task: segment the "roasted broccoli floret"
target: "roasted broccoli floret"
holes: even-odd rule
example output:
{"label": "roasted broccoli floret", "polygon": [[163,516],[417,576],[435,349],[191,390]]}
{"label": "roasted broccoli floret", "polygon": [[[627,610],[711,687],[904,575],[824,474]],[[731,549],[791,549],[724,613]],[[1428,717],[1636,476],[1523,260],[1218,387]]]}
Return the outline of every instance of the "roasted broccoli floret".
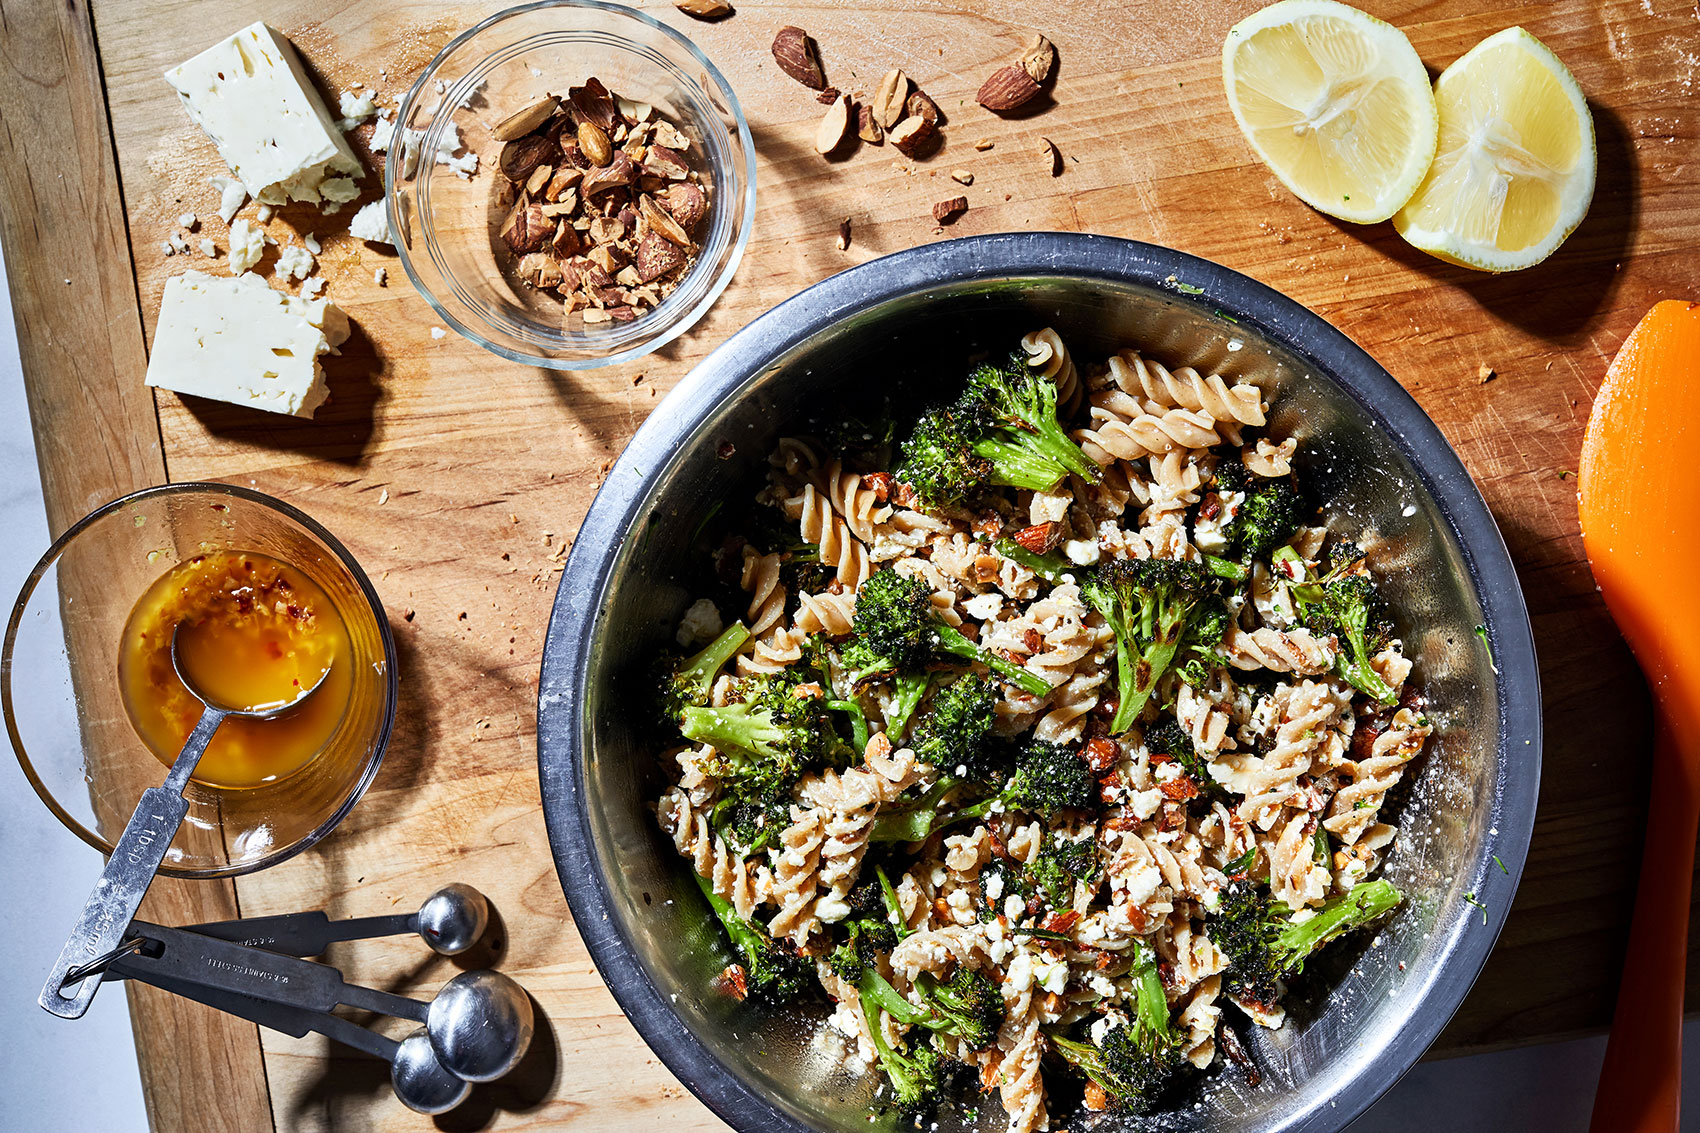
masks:
{"label": "roasted broccoli floret", "polygon": [[1339,676],[1360,691],[1388,706],[1397,701],[1397,693],[1372,667],[1369,660],[1386,646],[1393,633],[1392,625],[1375,584],[1361,566],[1361,559],[1341,556],[1320,580],[1291,587],[1304,625],[1316,632],[1336,637],[1341,647],[1336,653],[1335,667]]}
{"label": "roasted broccoli floret", "polygon": [[947,806],[946,797],[968,780],[945,776],[914,801],[881,810],[869,838],[871,842],[922,841],[935,831],[962,821],[981,818],[999,808],[1029,811],[1048,819],[1063,809],[1094,809],[1098,799],[1098,786],[1085,762],[1068,746],[1033,740],[1017,753],[1011,773],[998,791],[969,805]]}
{"label": "roasted broccoli floret", "polygon": [[1190,618],[1174,663],[1175,670],[1183,682],[1196,686],[1207,684],[1210,680],[1212,670],[1226,664],[1219,648],[1232,623],[1232,615],[1226,602],[1219,597],[1212,597],[1201,604]]}
{"label": "roasted broccoli floret", "polygon": [[1153,953],[1142,943],[1131,974],[1135,981],[1135,1009],[1131,1019],[1108,1030],[1099,1044],[1085,1043],[1054,1036],[1051,1041],[1060,1055],[1099,1086],[1116,1109],[1136,1113],[1146,1108],[1159,1095],[1183,1062],[1178,1041],[1170,1029],[1168,1002]]}
{"label": "roasted broccoli floret", "polygon": [[853,888],[848,900],[852,912],[841,923],[849,938],[827,955],[828,962],[839,975],[850,983],[859,984],[866,970],[871,967],[877,954],[889,952],[896,944],[899,938],[886,897],[883,871],[876,869],[876,876],[866,878]]}
{"label": "roasted broccoli floret", "polygon": [[1144,741],[1147,751],[1155,755],[1166,755],[1179,763],[1186,774],[1204,788],[1209,789],[1214,786],[1214,781],[1209,772],[1207,762],[1199,755],[1191,738],[1174,717],[1165,717],[1144,730]]}
{"label": "roasted broccoli floret", "polygon": [[709,814],[711,825],[725,837],[729,843],[747,855],[763,852],[770,847],[789,823],[789,795],[776,790],[770,793],[755,791],[742,796],[727,796],[716,802]]}
{"label": "roasted broccoli floret", "polygon": [[949,1078],[946,1061],[927,1040],[911,1043],[907,1051],[895,1048],[886,1039],[881,1018],[882,1007],[879,997],[864,986],[861,995],[861,1003],[876,1050],[877,1059],[891,1086],[894,1102],[904,1113],[915,1113],[931,1109],[941,1101],[943,1089]]}
{"label": "roasted broccoli floret", "polygon": [[1238,461],[1226,461],[1218,471],[1219,491],[1243,493],[1243,498],[1235,515],[1223,528],[1229,553],[1242,562],[1267,558],[1274,550],[1292,537],[1304,515],[1303,499],[1292,477],[1266,478],[1251,473]]}
{"label": "roasted broccoli floret", "polygon": [[806,767],[836,759],[841,742],[834,731],[819,686],[802,680],[803,675],[789,669],[746,679],[739,688],[744,699],[721,707],[689,706],[681,714],[681,731],[686,738],[713,745],[716,755],[710,770],[741,797],[769,797],[790,787]]}
{"label": "roasted broccoli floret", "polygon": [[1036,887],[1024,867],[1018,863],[995,857],[980,869],[979,884],[982,900],[980,915],[981,921],[992,921],[1005,914],[1005,907],[1010,897],[1016,897],[1025,907],[1036,891]]}
{"label": "roasted broccoli floret", "polygon": [[892,697],[885,721],[887,735],[895,741],[902,736],[912,716],[926,695],[931,683],[931,674],[924,672],[899,672],[892,679]]}
{"label": "roasted broccoli floret", "polygon": [[729,901],[715,893],[709,879],[692,874],[742,959],[746,991],[769,1003],[781,1003],[796,997],[804,986],[807,966],[800,956],[775,940],[759,925],[739,916]]}
{"label": "roasted broccoli floret", "polygon": [[1099,865],[1094,843],[1089,839],[1083,841],[1046,844],[1027,868],[1027,874],[1048,899],[1051,906],[1066,909],[1072,903],[1075,880],[1089,880],[1096,875]]}
{"label": "roasted broccoli floret", "polygon": [[993,1043],[1004,1016],[1003,997],[987,978],[973,969],[959,966],[948,981],[941,981],[928,972],[920,974],[913,985],[921,1003],[912,1002],[900,993],[870,965],[865,969],[859,987],[864,1004],[871,998],[887,1014],[902,1023],[961,1038],[971,1047],[982,1048]]}
{"label": "roasted broccoli floret", "polygon": [[928,411],[902,446],[903,460],[896,473],[923,502],[935,507],[959,505],[986,483],[1036,490],[1051,487],[1070,472],[1096,483],[1102,471],[1068,436],[1057,419],[1057,388],[1053,382],[1032,372],[1019,356],[1004,366],[980,365],[970,375],[963,395],[952,405]]}
{"label": "roasted broccoli floret", "polygon": [[939,769],[941,774],[965,781],[984,780],[994,773],[993,761],[989,758],[987,740],[996,718],[997,691],[989,681],[970,672],[935,693],[927,709],[917,721],[913,733],[911,746],[919,760]]}
{"label": "roasted broccoli floret", "polygon": [[918,673],[942,654],[984,664],[1012,684],[1035,696],[1047,695],[1052,687],[1045,679],[968,640],[960,632],[940,619],[931,602],[931,592],[923,581],[886,569],[875,573],[859,588],[851,639],[843,654],[855,682],[893,672]]}
{"label": "roasted broccoli floret", "polygon": [[724,665],[749,638],[749,630],[740,622],[727,627],[706,647],[692,656],[685,657],[671,651],[663,652],[659,665],[659,688],[660,715],[668,727],[676,729],[679,725],[680,714],[688,707],[708,705],[713,682]]}
{"label": "roasted broccoli floret", "polygon": [[902,460],[896,471],[897,478],[910,486],[921,502],[936,509],[961,506],[976,491],[991,481],[991,462],[973,451],[974,425],[951,406],[928,410],[916,423],[910,435],[901,445]]}
{"label": "roasted broccoli floret", "polygon": [[1265,1005],[1277,998],[1279,981],[1301,972],[1306,959],[1322,945],[1376,921],[1398,905],[1402,898],[1396,888],[1384,878],[1361,883],[1323,903],[1308,920],[1296,921],[1287,906],[1275,900],[1258,881],[1243,876],[1232,879],[1223,890],[1217,911],[1211,922],[1211,938],[1230,959],[1224,979],[1225,987],[1234,994]]}
{"label": "roasted broccoli floret", "polygon": [[1159,679],[1168,671],[1189,631],[1197,638],[1211,627],[1226,628],[1208,571],[1196,563],[1165,559],[1118,559],[1107,560],[1085,573],[1080,593],[1106,619],[1117,641],[1118,707],[1109,727],[1113,735],[1127,731],[1143,710]]}

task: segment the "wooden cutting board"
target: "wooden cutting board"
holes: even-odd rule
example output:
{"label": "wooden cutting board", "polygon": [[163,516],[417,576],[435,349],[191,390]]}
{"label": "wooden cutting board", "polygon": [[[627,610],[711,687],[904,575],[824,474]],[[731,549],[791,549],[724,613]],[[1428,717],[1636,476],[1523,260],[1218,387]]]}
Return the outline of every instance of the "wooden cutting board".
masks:
{"label": "wooden cutting board", "polygon": [[[226,170],[159,73],[257,17],[290,35],[331,100],[357,80],[395,97],[449,37],[496,6],[329,0],[187,4],[158,0],[73,1],[0,6],[0,222],[53,529],[118,493],[162,480],[227,479],[282,496],[327,524],[371,572],[399,638],[402,695],[396,736],[375,787],[337,834],[311,853],[235,884],[161,885],[149,902],[156,920],[325,908],[335,916],[406,910],[447,879],[475,883],[500,907],[507,946],[504,964],[543,1006],[539,1065],[442,1122],[449,1127],[707,1128],[719,1123],[660,1066],[612,1002],[575,934],[552,867],[538,797],[533,726],[540,648],[561,557],[607,466],[648,411],[701,357],[762,311],[841,268],[915,244],[998,230],[1080,229],[1168,244],[1247,272],[1318,311],[1372,351],[1432,414],[1481,485],[1521,569],[1543,664],[1547,741],[1539,818],[1525,879],[1485,973],[1433,1053],[1450,1054],[1595,1030],[1608,1022],[1643,816],[1650,727],[1646,693],[1594,590],[1578,540],[1573,472],[1591,397],[1617,344],[1657,298],[1700,297],[1700,15],[1693,0],[1538,3],[1369,0],[1437,71],[1490,32],[1521,22],[1571,66],[1594,108],[1601,171],[1592,213],[1557,257],[1529,272],[1495,278],[1445,266],[1405,246],[1389,226],[1344,226],[1297,203],[1252,157],[1228,115],[1218,73],[1223,33],[1257,3],[913,3],[742,4],[733,17],[706,25],[653,1],[642,6],[693,37],[732,80],[749,116],[760,158],[756,232],[736,282],[692,334],[642,362],[581,376],[501,363],[452,333],[443,339],[391,256],[348,239],[346,220],[290,209],[270,229],[317,232],[330,293],[358,328],[329,370],[333,401],[306,423],[145,390],[144,351],[166,278],[206,261],[159,252],[178,214],[191,210],[222,249],[225,235],[207,179]],[[378,1065],[145,993],[134,1000],[150,1114],[158,1128],[429,1128],[391,1099]],[[767,46],[782,24],[801,24],[819,40],[831,83],[866,94],[886,68],[900,65],[937,99],[950,119],[944,150],[921,164],[869,147],[830,165],[810,148],[819,105],[773,65]],[[1036,30],[1056,41],[1061,59],[1050,103],[1021,118],[1000,120],[972,104],[978,84]],[[331,955],[355,980],[426,995],[457,969],[410,941],[351,944]],[[930,205],[962,192],[971,208],[948,230],[933,225]],[[1061,176],[1049,175],[1041,136],[1063,152]],[[854,235],[847,252],[834,245],[845,217]]]}

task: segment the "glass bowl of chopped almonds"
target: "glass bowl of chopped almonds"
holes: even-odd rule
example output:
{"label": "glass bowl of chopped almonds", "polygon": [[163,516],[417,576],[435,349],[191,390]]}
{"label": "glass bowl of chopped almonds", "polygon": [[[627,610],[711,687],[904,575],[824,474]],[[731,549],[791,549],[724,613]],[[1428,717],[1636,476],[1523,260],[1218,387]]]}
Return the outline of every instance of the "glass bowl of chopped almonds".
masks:
{"label": "glass bowl of chopped almonds", "polygon": [[755,148],[741,107],[721,71],[683,35],[635,9],[587,0],[548,0],[499,12],[456,37],[431,62],[399,107],[385,179],[389,224],[406,274],[439,315],[461,334],[505,358],[553,369],[588,369],[642,357],[687,331],[727,286],[748,241],[755,203]]}

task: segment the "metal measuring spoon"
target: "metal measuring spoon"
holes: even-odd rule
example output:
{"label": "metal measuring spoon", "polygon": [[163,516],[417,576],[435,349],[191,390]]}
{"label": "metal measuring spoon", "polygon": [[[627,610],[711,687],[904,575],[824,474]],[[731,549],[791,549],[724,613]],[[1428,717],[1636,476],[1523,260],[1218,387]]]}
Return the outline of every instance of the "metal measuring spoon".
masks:
{"label": "metal measuring spoon", "polygon": [[120,958],[111,963],[110,973],[120,978],[132,978],[299,1039],[311,1031],[390,1063],[392,1085],[398,1099],[415,1111],[429,1115],[441,1114],[462,1103],[471,1091],[471,1084],[449,1072],[437,1058],[424,1027],[414,1031],[399,1042],[330,1013],[313,1011],[167,977],[156,972],[133,970],[127,958]]}
{"label": "metal measuring spoon", "polygon": [[361,917],[333,921],[321,910],[205,923],[184,927],[189,931],[293,956],[304,957],[321,955],[334,942],[415,933],[440,955],[455,955],[467,951],[482,938],[489,924],[489,902],[479,891],[468,885],[454,882],[431,895],[415,913]]}
{"label": "metal measuring spoon", "polygon": [[152,982],[156,976],[185,984],[217,989],[326,1014],[341,1005],[422,1023],[435,1056],[452,1075],[473,1082],[493,1081],[513,1069],[528,1048],[535,1028],[532,1004],[524,989],[509,977],[490,971],[465,972],[446,983],[430,1003],[346,982],[341,972],[332,966],[177,929],[134,920],[123,948],[126,954],[109,962],[127,976]]}
{"label": "metal measuring spoon", "polygon": [[37,1002],[49,1012],[64,1018],[82,1017],[101,982],[90,977],[121,942],[189,807],[182,793],[217,729],[227,717],[271,720],[297,706],[321,688],[330,671],[328,666],[315,683],[289,702],[249,710],[217,703],[195,685],[180,663],[178,643],[182,622],[174,628],[171,644],[172,665],[187,691],[203,705],[203,711],[161,786],[145,790],[49,974]]}

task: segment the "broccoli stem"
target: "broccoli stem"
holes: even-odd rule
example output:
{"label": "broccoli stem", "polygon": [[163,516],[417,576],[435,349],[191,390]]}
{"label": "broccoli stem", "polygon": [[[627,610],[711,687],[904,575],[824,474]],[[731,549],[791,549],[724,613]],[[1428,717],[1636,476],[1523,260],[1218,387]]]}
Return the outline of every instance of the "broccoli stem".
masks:
{"label": "broccoli stem", "polygon": [[990,480],[995,484],[1040,491],[1053,487],[1066,473],[1066,468],[1045,454],[1020,445],[1011,444],[991,437],[981,437],[970,445],[972,453],[991,463],[992,472]]}
{"label": "broccoli stem", "polygon": [[1284,973],[1294,974],[1301,970],[1305,959],[1319,948],[1345,934],[1374,921],[1396,907],[1402,899],[1397,889],[1385,878],[1358,884],[1345,894],[1325,902],[1313,917],[1297,923],[1287,919],[1277,933],[1272,948]]}
{"label": "broccoli stem", "polygon": [[892,924],[896,936],[899,941],[913,932],[906,922],[894,888],[883,868],[876,865],[875,872],[881,888],[882,898],[886,911],[888,921]]}
{"label": "broccoli stem", "polygon": [[1064,574],[1069,571],[1069,564],[1055,556],[1035,553],[1009,537],[996,540],[995,548],[1003,556],[1031,571],[1036,575],[1053,584],[1061,582]]}
{"label": "broccoli stem", "polygon": [[844,712],[849,718],[851,726],[853,743],[858,754],[866,751],[870,737],[869,727],[865,713],[860,704],[850,700],[826,700],[822,703],[827,709]]}
{"label": "broccoli stem", "polygon": [[706,689],[719,671],[750,637],[749,631],[740,621],[728,626],[705,648],[688,659],[681,668],[680,676]]}
{"label": "broccoli stem", "polygon": [[925,695],[930,683],[930,673],[905,673],[897,674],[893,682],[895,695],[893,699],[892,710],[886,722],[886,733],[894,739],[903,735],[911,717]]}
{"label": "broccoli stem", "polygon": [[714,891],[711,881],[693,871],[693,876],[720,922],[736,951],[744,960],[748,974],[759,981],[764,973],[758,969],[763,957],[771,946],[771,941],[761,930],[738,914],[729,901]]}
{"label": "broccoli stem", "polygon": [[1337,656],[1336,665],[1339,675],[1355,688],[1385,705],[1397,703],[1398,695],[1375,670],[1369,662],[1371,652],[1368,647],[1363,626],[1354,623],[1346,626],[1350,654],[1343,652]]}
{"label": "broccoli stem", "polygon": [[697,742],[706,742],[723,751],[729,749],[759,754],[771,751],[785,738],[785,732],[775,724],[770,713],[762,708],[740,703],[717,707],[688,707],[681,713],[681,731],[685,737]]}
{"label": "broccoli stem", "polygon": [[1140,945],[1132,973],[1136,980],[1135,1015],[1138,1036],[1142,1046],[1155,1046],[1169,1041],[1169,1008],[1166,994],[1155,956],[1147,946]]}
{"label": "broccoli stem", "polygon": [[1042,697],[1051,693],[1051,685],[1042,677],[1023,668],[972,642],[953,627],[937,621],[934,625],[937,648],[943,652],[983,663],[1008,681],[1035,697]]}
{"label": "broccoli stem", "polygon": [[1205,553],[1201,555],[1204,563],[1212,575],[1231,581],[1238,582],[1245,580],[1250,573],[1248,565]]}
{"label": "broccoli stem", "polygon": [[915,804],[899,809],[884,809],[878,815],[869,836],[870,842],[920,842],[929,837],[937,824],[937,814],[943,798],[961,782],[948,776],[940,778]]}
{"label": "broccoli stem", "polygon": [[[876,970],[870,966],[865,970],[859,985],[859,991],[865,1014],[870,1000],[881,1010],[905,1025],[928,1025],[932,1020],[932,1013],[926,1009],[912,1003],[906,998]],[[871,1023],[877,1017],[870,1013],[866,1014]]]}

